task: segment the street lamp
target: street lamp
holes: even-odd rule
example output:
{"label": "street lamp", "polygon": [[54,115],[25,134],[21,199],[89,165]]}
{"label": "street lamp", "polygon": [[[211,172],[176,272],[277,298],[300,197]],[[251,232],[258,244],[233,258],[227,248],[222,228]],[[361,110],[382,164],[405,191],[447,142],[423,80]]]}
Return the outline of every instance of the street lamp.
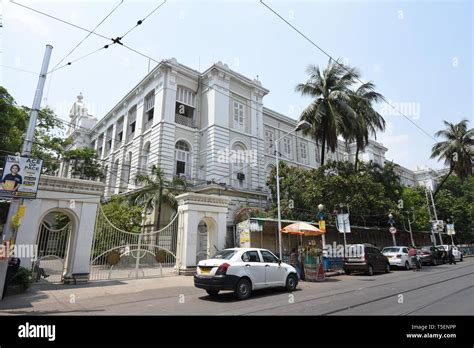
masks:
{"label": "street lamp", "polygon": [[[390,228],[390,232],[392,235],[393,241],[393,245],[396,246],[395,232],[394,234],[393,229],[394,229],[393,225],[395,224],[395,220],[393,218],[393,214],[390,212],[388,216],[389,220],[388,223],[389,223],[391,227]],[[396,229],[395,230],[396,232]]]}
{"label": "street lamp", "polygon": [[282,252],[281,223],[281,211],[280,200],[279,169],[279,141],[290,134],[298,131],[307,129],[311,128],[311,124],[306,121],[300,121],[295,128],[295,129],[287,133],[281,137],[275,140],[276,160],[276,173],[277,193],[277,197],[278,219],[278,230],[279,252],[279,258],[282,259],[283,257]]}

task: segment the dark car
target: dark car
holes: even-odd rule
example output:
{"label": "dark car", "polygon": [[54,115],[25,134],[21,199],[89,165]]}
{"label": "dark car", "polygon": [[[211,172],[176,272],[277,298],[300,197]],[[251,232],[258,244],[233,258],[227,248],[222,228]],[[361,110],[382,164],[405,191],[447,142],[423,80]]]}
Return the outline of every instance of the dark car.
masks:
{"label": "dark car", "polygon": [[390,263],[386,256],[384,256],[378,248],[370,244],[354,244],[352,245],[348,245],[345,251],[344,263],[343,268],[346,275],[348,275],[354,271],[362,271],[369,275],[373,275],[376,272],[383,272],[390,273]]}
{"label": "dark car", "polygon": [[447,251],[441,246],[436,246],[436,248],[440,251],[441,255],[441,259],[443,264],[447,263],[448,261],[449,263],[448,255]]}
{"label": "dark car", "polygon": [[438,265],[444,262],[443,256],[443,252],[437,247],[433,246],[423,246],[420,248],[421,252],[421,260],[422,264]]}

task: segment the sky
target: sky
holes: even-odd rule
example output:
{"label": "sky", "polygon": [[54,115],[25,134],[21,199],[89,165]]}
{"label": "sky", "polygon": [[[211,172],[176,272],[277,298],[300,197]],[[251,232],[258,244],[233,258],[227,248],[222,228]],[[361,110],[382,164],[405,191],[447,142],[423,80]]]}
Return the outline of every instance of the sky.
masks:
{"label": "sky", "polygon": [[[386,158],[414,170],[418,168],[443,168],[443,163],[429,158],[434,141],[434,133],[444,127],[443,121],[458,122],[464,118],[473,121],[473,3],[469,0],[429,1],[287,1],[265,0],[267,4],[334,58],[341,58],[343,62],[360,69],[362,81],[374,81],[378,91],[397,109],[406,114],[407,119],[386,104],[376,106],[387,122],[387,130],[376,138],[388,148]],[[307,80],[306,67],[312,63],[324,69],[329,58],[258,1],[168,1],[123,39],[123,43],[159,61],[174,57],[181,63],[199,71],[204,71],[215,62],[222,61],[232,69],[250,78],[258,78],[270,92],[264,99],[265,106],[296,119],[311,100],[295,92],[295,85]],[[85,37],[87,33],[4,0],[1,8],[3,27],[1,31],[0,82],[21,105],[31,106],[46,44],[53,46],[49,71],[75,46]],[[49,105],[62,119],[68,120],[68,111],[81,91],[90,113],[100,119],[132,88],[157,64],[119,45],[113,45],[48,75],[41,106]],[[121,0],[70,1],[60,0],[50,1],[16,1],[88,29],[93,29]],[[162,0],[124,1],[95,31],[107,37],[121,36],[160,4]],[[94,51],[108,43],[105,39],[90,35],[60,66]]]}

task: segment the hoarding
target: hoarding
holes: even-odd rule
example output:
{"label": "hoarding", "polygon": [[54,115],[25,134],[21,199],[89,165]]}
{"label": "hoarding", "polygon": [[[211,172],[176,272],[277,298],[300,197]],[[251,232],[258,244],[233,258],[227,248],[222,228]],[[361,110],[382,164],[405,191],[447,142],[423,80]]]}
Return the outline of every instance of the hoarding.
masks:
{"label": "hoarding", "polygon": [[1,175],[0,186],[0,198],[8,199],[15,198],[21,198],[32,199],[36,198],[37,191],[43,163],[43,159],[6,155],[4,169]]}

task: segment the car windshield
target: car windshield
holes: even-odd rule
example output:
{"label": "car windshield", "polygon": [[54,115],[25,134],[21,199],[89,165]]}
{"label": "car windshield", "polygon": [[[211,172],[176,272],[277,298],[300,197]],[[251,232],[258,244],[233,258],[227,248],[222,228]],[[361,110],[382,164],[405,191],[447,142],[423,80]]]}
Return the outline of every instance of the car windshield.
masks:
{"label": "car windshield", "polygon": [[394,253],[399,252],[399,248],[391,247],[386,247],[388,248],[384,248],[382,251],[382,253]]}
{"label": "car windshield", "polygon": [[224,250],[215,254],[212,258],[215,259],[223,259],[228,260],[238,251],[234,250]]}

